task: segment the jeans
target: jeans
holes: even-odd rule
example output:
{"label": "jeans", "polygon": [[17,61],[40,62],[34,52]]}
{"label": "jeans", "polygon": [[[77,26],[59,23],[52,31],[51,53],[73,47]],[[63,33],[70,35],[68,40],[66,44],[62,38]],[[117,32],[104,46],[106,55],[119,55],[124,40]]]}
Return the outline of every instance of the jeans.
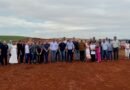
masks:
{"label": "jeans", "polygon": [[27,53],[25,55],[25,62],[28,64],[29,63],[30,55],[31,54]]}
{"label": "jeans", "polygon": [[75,50],[74,52],[75,56],[76,57],[73,59],[78,60],[80,59],[80,54],[79,50]]}
{"label": "jeans", "polygon": [[68,50],[67,54],[67,58],[69,62],[72,62],[73,58],[73,54],[72,50]]}
{"label": "jeans", "polygon": [[65,61],[65,49],[64,51],[60,51],[61,60],[64,61]]}
{"label": "jeans", "polygon": [[41,62],[42,64],[42,59],[41,61],[42,57],[42,55],[40,54],[36,54],[36,60],[37,58],[36,62],[40,64]]}
{"label": "jeans", "polygon": [[57,51],[56,50],[52,50],[51,53],[51,62],[56,62],[56,55]]}
{"label": "jeans", "polygon": [[103,59],[108,59],[108,51],[107,50],[103,50],[102,55],[103,53]]}
{"label": "jeans", "polygon": [[60,51],[57,51],[56,54],[56,61],[60,61]]}
{"label": "jeans", "polygon": [[48,63],[49,52],[45,52],[44,54],[45,60],[44,58],[45,61],[43,62]]}
{"label": "jeans", "polygon": [[36,61],[35,62],[36,58],[36,54],[35,53],[31,53],[30,56],[30,63],[35,63]]}
{"label": "jeans", "polygon": [[111,60],[113,59],[112,51],[108,51],[108,59]]}

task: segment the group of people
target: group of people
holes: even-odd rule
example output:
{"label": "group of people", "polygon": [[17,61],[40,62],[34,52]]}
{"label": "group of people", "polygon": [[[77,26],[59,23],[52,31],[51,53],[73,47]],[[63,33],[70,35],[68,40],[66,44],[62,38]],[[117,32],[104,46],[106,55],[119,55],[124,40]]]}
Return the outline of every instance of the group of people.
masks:
{"label": "group of people", "polygon": [[0,42],[0,64],[3,65],[7,65],[8,63],[12,64],[23,63],[29,64],[42,63],[46,63],[50,62],[53,63],[58,61],[65,62],[71,62],[74,60],[78,60],[83,62],[85,61],[89,61],[96,62],[94,61],[100,62],[103,60],[118,60],[119,58],[119,51],[120,43],[116,36],[113,40],[111,39],[105,38],[107,39],[102,39],[96,40],[94,36],[93,39],[87,40],[76,40],[75,38],[66,40],[66,39],[61,40],[57,40],[53,39],[52,41],[44,40],[46,41],[28,41],[24,42],[22,41],[16,42],[12,42],[6,43],[6,41],[2,42]]}

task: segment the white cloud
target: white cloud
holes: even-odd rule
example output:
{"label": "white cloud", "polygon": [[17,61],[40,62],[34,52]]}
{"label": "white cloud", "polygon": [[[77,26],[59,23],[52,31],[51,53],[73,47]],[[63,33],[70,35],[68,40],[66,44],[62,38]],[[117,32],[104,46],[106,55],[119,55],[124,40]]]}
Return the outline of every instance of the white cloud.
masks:
{"label": "white cloud", "polygon": [[[86,32],[97,32],[98,34],[97,36],[101,36],[99,32],[110,31],[105,35],[109,36],[113,35],[109,32],[113,32],[114,29],[116,34],[116,31],[118,35],[123,37],[124,35],[119,34],[117,30],[123,30],[128,31],[124,33],[127,33],[130,28],[129,24],[130,22],[130,9],[129,11],[130,5],[130,0],[79,0],[0,0],[0,31],[7,28],[17,29],[17,31],[21,32],[21,29],[29,30],[33,30],[34,31],[32,35],[37,36],[41,35],[42,34],[47,33],[47,37],[51,36],[53,35],[48,33],[52,33],[56,34],[53,36],[57,36],[57,33],[62,33],[62,35],[66,35],[67,37],[67,34],[76,36],[80,37]],[[81,34],[79,35],[75,33],[77,32],[81,32]],[[3,30],[3,34],[5,34],[4,32]]]}

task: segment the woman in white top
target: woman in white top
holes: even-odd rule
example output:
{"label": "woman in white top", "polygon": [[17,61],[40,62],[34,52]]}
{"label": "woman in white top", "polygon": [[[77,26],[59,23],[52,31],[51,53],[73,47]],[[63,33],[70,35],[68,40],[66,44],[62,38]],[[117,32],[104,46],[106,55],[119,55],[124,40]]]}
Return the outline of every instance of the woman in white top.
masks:
{"label": "woman in white top", "polygon": [[18,63],[17,54],[17,47],[16,43],[13,43],[12,47],[11,45],[11,51],[10,49],[11,56],[9,60],[9,63],[12,64],[17,64]]}
{"label": "woman in white top", "polygon": [[125,46],[125,57],[128,58],[129,58],[130,50],[130,43],[129,45],[128,41],[126,41]]}

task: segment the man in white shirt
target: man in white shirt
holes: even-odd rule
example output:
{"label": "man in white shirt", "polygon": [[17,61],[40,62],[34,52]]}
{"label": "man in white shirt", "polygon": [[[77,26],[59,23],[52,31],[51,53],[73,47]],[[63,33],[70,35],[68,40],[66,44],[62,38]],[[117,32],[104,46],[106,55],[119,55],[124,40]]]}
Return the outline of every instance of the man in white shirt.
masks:
{"label": "man in white shirt", "polygon": [[116,36],[115,35],[113,42],[112,43],[113,47],[114,59],[114,60],[118,60],[119,56],[119,46],[120,48],[119,39],[118,41]]}
{"label": "man in white shirt", "polygon": [[28,64],[30,56],[30,51],[28,41],[25,46],[25,60],[27,64]]}
{"label": "man in white shirt", "polygon": [[68,40],[66,45],[67,53],[67,58],[69,62],[72,62],[73,58],[74,45],[72,41],[70,40]]}
{"label": "man in white shirt", "polygon": [[58,44],[56,40],[53,40],[50,44],[50,48],[51,58],[51,62],[56,62],[56,55],[58,48],[59,45]]}

